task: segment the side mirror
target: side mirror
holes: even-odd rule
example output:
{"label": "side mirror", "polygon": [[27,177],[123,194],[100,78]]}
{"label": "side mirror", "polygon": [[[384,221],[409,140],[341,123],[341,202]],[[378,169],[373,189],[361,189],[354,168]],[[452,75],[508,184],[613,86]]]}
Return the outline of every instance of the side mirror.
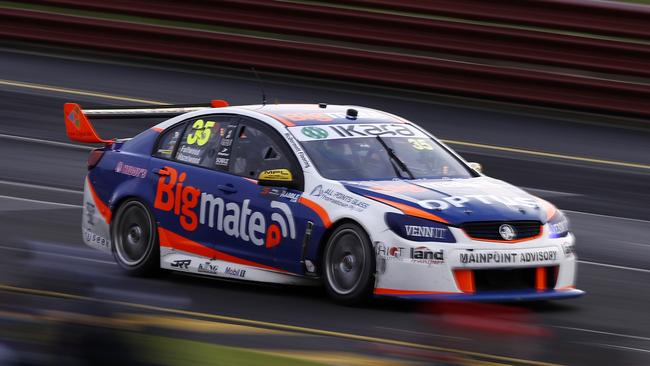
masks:
{"label": "side mirror", "polygon": [[468,166],[480,174],[484,173],[483,172],[483,169],[481,164],[476,162],[468,162]]}
{"label": "side mirror", "polygon": [[292,188],[296,188],[296,183],[293,178],[293,175],[289,169],[273,169],[271,170],[265,170],[261,172],[258,176],[258,184],[263,186],[280,187]]}

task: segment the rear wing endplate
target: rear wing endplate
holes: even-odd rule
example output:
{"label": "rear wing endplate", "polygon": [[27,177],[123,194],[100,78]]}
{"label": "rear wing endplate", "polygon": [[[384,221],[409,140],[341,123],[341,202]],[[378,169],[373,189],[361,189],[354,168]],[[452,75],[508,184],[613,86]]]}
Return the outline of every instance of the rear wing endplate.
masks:
{"label": "rear wing endplate", "polygon": [[226,107],[229,104],[223,100],[212,100],[210,104],[200,105],[163,105],[152,108],[128,107],[114,107],[98,109],[83,109],[79,104],[73,103],[64,103],[64,120],[68,137],[73,141],[85,143],[100,143],[109,144],[115,141],[100,138],[88,118],[97,119],[152,118],[173,117],[189,112],[212,108]]}

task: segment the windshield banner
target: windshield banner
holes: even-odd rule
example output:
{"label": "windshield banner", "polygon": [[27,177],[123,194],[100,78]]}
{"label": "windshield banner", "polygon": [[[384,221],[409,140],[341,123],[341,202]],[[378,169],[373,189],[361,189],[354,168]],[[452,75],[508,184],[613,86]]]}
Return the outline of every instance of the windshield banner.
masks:
{"label": "windshield banner", "polygon": [[386,137],[403,137],[410,138],[414,137],[425,138],[429,138],[423,132],[411,125],[401,123],[389,124],[384,124],[375,123],[371,124],[332,124],[312,126],[298,126],[288,128],[295,138],[300,141],[309,141],[335,139],[373,137],[377,136]]}

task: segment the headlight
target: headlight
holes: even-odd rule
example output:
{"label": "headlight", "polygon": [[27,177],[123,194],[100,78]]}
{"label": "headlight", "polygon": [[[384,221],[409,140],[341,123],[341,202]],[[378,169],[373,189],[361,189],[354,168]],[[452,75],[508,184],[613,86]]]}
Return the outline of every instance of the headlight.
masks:
{"label": "headlight", "polygon": [[559,210],[557,210],[554,216],[548,221],[548,225],[550,233],[550,238],[554,238],[565,237],[569,232],[569,221],[567,217]]}
{"label": "headlight", "polygon": [[425,242],[440,242],[455,243],[456,241],[453,235],[447,226],[437,222],[397,213],[386,213],[385,220],[389,228],[401,237],[412,241]]}

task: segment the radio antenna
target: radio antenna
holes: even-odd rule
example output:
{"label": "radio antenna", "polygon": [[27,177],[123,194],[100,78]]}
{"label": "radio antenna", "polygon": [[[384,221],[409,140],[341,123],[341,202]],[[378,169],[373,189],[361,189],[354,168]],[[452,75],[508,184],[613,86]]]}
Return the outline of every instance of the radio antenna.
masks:
{"label": "radio antenna", "polygon": [[262,105],[265,106],[267,102],[266,95],[263,82],[256,70],[254,66],[251,67],[251,68],[259,84],[262,94]]}

